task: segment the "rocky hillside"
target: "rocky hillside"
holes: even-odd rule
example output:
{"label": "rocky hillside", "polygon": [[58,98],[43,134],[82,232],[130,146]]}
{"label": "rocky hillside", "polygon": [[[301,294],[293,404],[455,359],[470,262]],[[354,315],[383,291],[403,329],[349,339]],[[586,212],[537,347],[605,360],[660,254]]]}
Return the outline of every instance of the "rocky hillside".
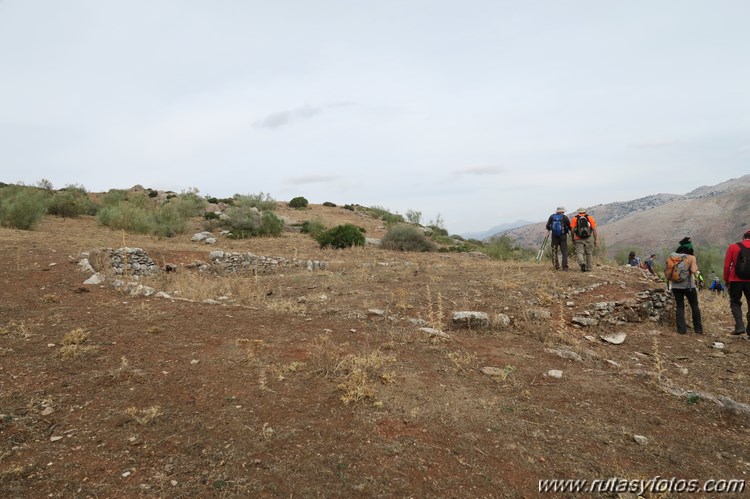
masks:
{"label": "rocky hillside", "polygon": [[[690,236],[698,244],[724,246],[739,239],[741,235],[750,225],[750,174],[712,186],[702,186],[684,195],[670,194],[657,194],[630,201],[612,203],[590,207],[589,211],[596,219],[610,257],[623,247],[641,248],[641,254],[664,251],[675,246],[677,241],[685,236]],[[537,249],[544,236],[544,221],[509,230],[495,235],[507,234],[523,246]]]}

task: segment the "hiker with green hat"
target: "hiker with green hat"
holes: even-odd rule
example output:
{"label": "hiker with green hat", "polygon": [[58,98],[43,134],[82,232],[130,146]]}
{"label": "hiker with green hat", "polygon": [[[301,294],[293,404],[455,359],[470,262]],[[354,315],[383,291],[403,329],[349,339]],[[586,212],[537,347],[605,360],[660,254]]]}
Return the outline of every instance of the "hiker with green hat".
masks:
{"label": "hiker with green hat", "polygon": [[674,296],[676,305],[676,327],[679,334],[687,334],[687,326],[685,318],[685,299],[689,303],[692,315],[693,329],[695,333],[703,334],[703,328],[698,300],[697,279],[700,274],[692,243],[688,236],[679,241],[679,247],[669,256],[665,265],[665,276]]}

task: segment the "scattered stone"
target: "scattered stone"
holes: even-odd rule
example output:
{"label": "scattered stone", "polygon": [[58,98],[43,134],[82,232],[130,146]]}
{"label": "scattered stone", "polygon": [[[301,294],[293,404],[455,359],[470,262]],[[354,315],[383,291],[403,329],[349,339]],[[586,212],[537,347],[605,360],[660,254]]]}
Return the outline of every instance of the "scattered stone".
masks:
{"label": "scattered stone", "polygon": [[615,333],[607,335],[601,335],[600,338],[604,341],[611,344],[618,345],[624,343],[627,336],[627,334],[623,332]]}
{"label": "scattered stone", "polygon": [[220,302],[216,300],[212,299],[205,299],[201,302],[205,304],[216,305],[220,304]]}
{"label": "scattered stone", "polygon": [[367,313],[369,314],[367,315],[381,316],[379,317],[385,316],[385,311],[381,309],[368,309]]}
{"label": "scattered stone", "polygon": [[61,436],[51,436],[50,438],[50,442],[54,442],[62,440],[64,438]]}
{"label": "scattered stone", "polygon": [[426,327],[422,327],[418,329],[426,333],[431,337],[438,337],[446,339],[450,339],[451,337],[450,335],[440,330],[435,328]]}
{"label": "scattered stone", "polygon": [[465,253],[465,255],[473,258],[485,260],[489,260],[490,258],[488,255],[482,252],[476,251],[471,251],[473,252],[469,252]]}
{"label": "scattered stone", "polygon": [[538,309],[533,309],[528,311],[528,317],[533,320],[547,320],[551,319],[551,314],[548,310]]}
{"label": "scattered stone", "polygon": [[609,365],[613,367],[620,367],[620,364],[615,361],[609,359],[605,359],[605,362]]}
{"label": "scattered stone", "polygon": [[191,241],[194,242],[200,242],[204,241],[208,238],[212,238],[214,237],[212,233],[207,231],[197,233],[192,236]]}
{"label": "scattered stone", "polygon": [[161,291],[158,292],[154,294],[154,296],[160,298],[164,298],[168,299],[173,298],[168,293]]}
{"label": "scattered stone", "polygon": [[589,341],[592,342],[596,342],[596,338],[593,336],[589,335],[585,335],[584,338]]}
{"label": "scattered stone", "polygon": [[572,322],[579,325],[584,326],[595,326],[599,324],[599,322],[597,319],[588,317],[583,317],[577,316],[572,318]]}
{"label": "scattered stone", "polygon": [[506,373],[505,372],[504,370],[496,367],[486,366],[480,369],[481,372],[486,375],[491,376],[502,376]]}
{"label": "scattered stone", "polygon": [[488,314],[484,312],[470,311],[463,311],[459,312],[453,312],[452,317],[453,323],[462,326],[469,328],[485,327],[489,326],[490,323]]}
{"label": "scattered stone", "polygon": [[357,331],[355,328],[351,328],[349,331],[349,332],[354,333],[358,332]]}
{"label": "scattered stone", "polygon": [[722,350],[725,348],[725,344],[722,342],[715,342],[712,344],[712,348],[720,350]]}
{"label": "scattered stone", "polygon": [[680,373],[684,375],[687,375],[689,371],[688,370],[687,368],[683,367],[681,368],[679,368]]}
{"label": "scattered stone", "polygon": [[214,237],[209,237],[204,240],[205,244],[215,244],[217,241],[218,240]]}
{"label": "scattered stone", "polygon": [[190,362],[191,365],[195,365],[199,363],[200,361],[196,359],[192,359]]}
{"label": "scattered stone", "polygon": [[583,358],[577,353],[570,350],[564,349],[559,349],[545,348],[545,351],[552,354],[565,359],[572,360],[578,362],[583,362]]}
{"label": "scattered stone", "polygon": [[41,411],[41,415],[44,416],[48,416],[54,413],[55,412],[53,408],[49,407],[46,407],[45,409]]}
{"label": "scattered stone", "polygon": [[374,246],[378,247],[382,245],[382,240],[377,238],[365,238],[365,241],[366,245]]}
{"label": "scattered stone", "polygon": [[219,250],[214,250],[216,251],[211,251],[209,254],[209,259],[212,261],[218,260],[222,260],[223,259],[225,254],[224,252]]}
{"label": "scattered stone", "polygon": [[178,485],[178,481],[173,479],[173,480],[170,481],[170,483],[172,486],[176,486]]}
{"label": "scattered stone", "polygon": [[503,313],[498,313],[495,317],[495,324],[499,327],[504,328],[510,325],[511,321],[510,317],[507,314]]}
{"label": "scattered stone", "polygon": [[420,327],[429,325],[428,324],[427,320],[416,318],[409,318],[408,321],[412,324],[416,326],[420,326]]}
{"label": "scattered stone", "polygon": [[323,330],[324,335],[325,334],[329,334],[333,333],[333,330],[327,328]]}
{"label": "scattered stone", "polygon": [[126,478],[132,475],[132,472],[130,471],[124,471],[121,476],[124,478]]}
{"label": "scattered stone", "polygon": [[563,377],[563,371],[561,370],[556,370],[552,369],[554,370],[548,370],[545,374],[545,376],[553,378],[560,379]]}
{"label": "scattered stone", "polygon": [[569,307],[573,307],[575,306],[575,302],[569,301],[567,303],[566,301],[566,306]]}
{"label": "scattered stone", "polygon": [[104,282],[104,277],[99,273],[95,273],[87,279],[85,280],[83,284],[90,285],[98,285]]}
{"label": "scattered stone", "polygon": [[645,445],[648,443],[648,439],[644,436],[640,435],[633,435],[633,439],[637,444],[641,445]]}

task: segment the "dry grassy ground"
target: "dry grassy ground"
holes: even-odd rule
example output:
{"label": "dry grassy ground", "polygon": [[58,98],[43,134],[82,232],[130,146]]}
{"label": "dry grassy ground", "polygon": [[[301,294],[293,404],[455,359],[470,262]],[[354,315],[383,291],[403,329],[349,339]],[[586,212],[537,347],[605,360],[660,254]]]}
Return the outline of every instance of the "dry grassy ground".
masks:
{"label": "dry grassy ground", "polygon": [[[678,336],[670,323],[635,323],[616,328],[628,334],[625,343],[617,346],[583,338],[612,331],[574,328],[562,293],[602,284],[577,296],[579,304],[618,300],[659,285],[632,268],[599,267],[593,273],[554,273],[547,264],[493,262],[456,254],[404,254],[369,247],[343,251],[320,250],[306,234],[286,234],[283,238],[219,242],[215,248],[190,242],[190,235],[168,240],[120,234],[97,226],[92,219],[68,220],[49,218],[34,232],[0,229],[0,489],[5,497],[374,497],[536,497],[539,478],[745,478],[750,468],[748,419],[703,399],[670,395],[666,389],[677,386],[749,403],[748,368],[749,341],[729,337],[730,317],[726,298],[701,296],[707,334]],[[108,286],[82,286],[86,277],[75,264],[81,251],[122,245],[143,247],[161,265],[206,260],[210,249],[329,261],[325,271],[289,270],[270,275],[205,277],[181,269],[177,274],[150,279],[148,284],[198,300],[229,295],[236,306],[128,296]],[[513,320],[508,328],[460,329],[449,322],[451,311],[506,312]],[[368,238],[383,235],[377,220],[355,219],[342,209],[315,207],[327,221],[350,221],[368,227]],[[450,339],[429,337],[406,319],[420,318],[450,334]],[[584,362],[562,359],[546,349],[565,347],[582,355]],[[543,376],[550,369],[564,370],[562,380]],[[502,374],[488,377],[479,370],[488,365]],[[535,309],[549,310],[551,318],[535,318]],[[723,353],[710,347],[715,340],[727,343]],[[303,220],[316,210],[289,214]],[[382,308],[391,319],[367,312]],[[634,434],[647,437],[645,446],[634,441]]]}

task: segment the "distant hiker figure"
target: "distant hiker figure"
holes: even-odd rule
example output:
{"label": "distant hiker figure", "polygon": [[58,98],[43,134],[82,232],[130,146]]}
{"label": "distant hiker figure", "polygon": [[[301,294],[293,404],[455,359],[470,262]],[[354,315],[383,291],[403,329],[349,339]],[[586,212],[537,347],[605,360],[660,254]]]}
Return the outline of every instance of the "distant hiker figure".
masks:
{"label": "distant hiker figure", "polygon": [[552,257],[555,270],[559,270],[561,265],[564,271],[568,271],[568,251],[567,238],[571,228],[571,224],[570,219],[566,216],[564,207],[558,207],[555,213],[550,216],[546,225],[546,228],[551,236],[552,246]]}
{"label": "distant hiker figure", "polygon": [[718,277],[714,277],[708,289],[718,294],[722,294],[723,293],[725,289]]}
{"label": "distant hiker figure", "polygon": [[632,267],[642,268],[642,266],[640,258],[635,255],[637,254],[633,251],[632,250],[629,254],[627,264],[631,266]]}
{"label": "distant hiker figure", "polygon": [[598,241],[595,218],[587,214],[585,208],[578,208],[578,213],[571,221],[571,229],[576,250],[577,260],[582,272],[591,271],[593,267],[593,251]]}
{"label": "distant hiker figure", "polygon": [[644,261],[644,264],[646,269],[650,274],[655,275],[656,275],[655,268],[655,260],[656,256],[655,254],[651,254],[649,258]]}
{"label": "distant hiker figure", "polygon": [[[748,325],[750,325],[750,229],[744,233],[742,241],[729,246],[726,252],[723,274],[724,281],[728,286],[731,312],[735,322],[734,330],[732,334],[737,335],[748,333]],[[744,294],[748,310],[745,323],[742,312],[742,298]]]}
{"label": "distant hiker figure", "polygon": [[665,265],[665,276],[675,298],[676,306],[676,319],[677,333],[682,334],[687,334],[687,325],[685,319],[685,299],[687,298],[692,314],[693,330],[699,334],[703,334],[703,330],[698,300],[698,292],[696,286],[696,276],[700,274],[690,237],[685,237],[679,242],[679,246],[668,258]]}

